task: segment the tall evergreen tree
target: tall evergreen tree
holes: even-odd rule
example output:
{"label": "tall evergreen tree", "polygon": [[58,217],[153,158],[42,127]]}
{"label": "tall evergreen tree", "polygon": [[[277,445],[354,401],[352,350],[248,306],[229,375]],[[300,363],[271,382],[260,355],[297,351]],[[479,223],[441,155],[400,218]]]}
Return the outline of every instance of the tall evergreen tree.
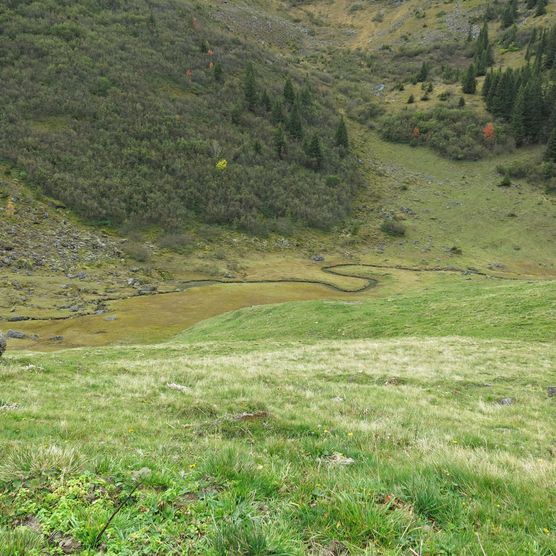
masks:
{"label": "tall evergreen tree", "polygon": [[261,96],[261,104],[264,109],[266,112],[270,112],[272,109],[272,103],[270,98],[266,90],[264,90]]}
{"label": "tall evergreen tree", "polygon": [[554,127],[550,133],[545,152],[545,160],[552,162],[556,162],[556,127]]}
{"label": "tall evergreen tree", "polygon": [[279,126],[276,130],[274,136],[274,147],[278,157],[282,159],[287,146],[285,137],[284,132],[282,126]]}
{"label": "tall evergreen tree", "polygon": [[481,92],[482,96],[486,99],[488,97],[491,85],[492,85],[493,77],[493,72],[491,71],[486,74],[485,80],[484,80]]}
{"label": "tall evergreen tree", "polygon": [[528,136],[533,143],[538,142],[541,137],[543,129],[543,125],[545,120],[545,109],[541,79],[538,75],[527,83],[526,98],[525,122]]}
{"label": "tall evergreen tree", "polygon": [[522,85],[520,88],[513,106],[511,121],[511,127],[513,136],[518,147],[524,143],[527,136],[526,107],[527,98],[525,85]]}
{"label": "tall evergreen tree", "polygon": [[282,103],[280,100],[276,100],[272,105],[271,114],[271,119],[272,123],[277,124],[284,123],[285,121]]}
{"label": "tall evergreen tree", "polygon": [[416,78],[417,82],[422,82],[426,81],[429,75],[429,70],[430,72],[429,66],[424,60],[418,73]]}
{"label": "tall evergreen tree", "polygon": [[303,135],[303,128],[301,118],[297,104],[294,104],[291,111],[288,119],[287,126],[288,131],[293,138],[298,139],[302,139]]}
{"label": "tall evergreen tree", "polygon": [[323,156],[321,147],[320,140],[317,134],[314,134],[311,139],[308,146],[307,154],[312,161],[316,169],[321,169],[323,161]]}
{"label": "tall evergreen tree", "polygon": [[515,23],[516,15],[514,5],[512,0],[510,0],[506,6],[502,14],[502,28],[507,28]]}
{"label": "tall evergreen tree", "polygon": [[338,125],[335,136],[336,146],[341,147],[347,149],[349,148],[349,141],[347,127],[342,116]]}
{"label": "tall evergreen tree", "polygon": [[477,39],[475,46],[474,61],[477,75],[484,75],[488,67],[490,67],[494,62],[494,57],[492,47],[490,44],[488,30],[488,23],[485,21]]}
{"label": "tall evergreen tree", "polygon": [[250,111],[254,111],[256,107],[258,98],[256,81],[255,72],[253,65],[249,63],[246,69],[244,80],[244,91],[245,99],[247,107]]}
{"label": "tall evergreen tree", "polygon": [[477,85],[476,72],[475,68],[473,64],[471,64],[468,69],[463,80],[462,85],[462,89],[464,93],[469,94],[475,94]]}
{"label": "tall evergreen tree", "polygon": [[291,106],[294,104],[295,100],[295,91],[293,85],[293,84],[290,78],[287,78],[287,79],[284,86],[284,90],[283,92],[284,98],[287,104]]}
{"label": "tall evergreen tree", "polygon": [[546,14],[546,12],[547,0],[537,0],[537,2],[535,12],[535,16],[537,17]]}

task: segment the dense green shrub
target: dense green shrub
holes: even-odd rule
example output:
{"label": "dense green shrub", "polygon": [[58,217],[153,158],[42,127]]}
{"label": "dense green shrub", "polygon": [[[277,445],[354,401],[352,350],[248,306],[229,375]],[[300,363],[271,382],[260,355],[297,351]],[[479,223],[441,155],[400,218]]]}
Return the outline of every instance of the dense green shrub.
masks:
{"label": "dense green shrub", "polygon": [[[329,228],[349,214],[351,200],[360,181],[356,164],[335,146],[335,134],[339,119],[327,94],[261,47],[228,35],[201,5],[179,0],[76,0],[71,2],[22,0],[1,3],[0,14],[0,157],[27,173],[30,182],[91,220],[139,225],[157,223],[172,231],[193,218],[258,231],[267,220],[285,218],[310,226]],[[287,144],[278,157],[274,144],[276,126],[268,110],[270,103],[282,103],[285,79],[289,78],[296,98],[292,107],[284,103],[283,116],[291,119],[291,111],[298,110],[303,131],[309,137],[318,134],[322,150],[322,164],[310,164],[296,137],[286,134]],[[332,173],[341,179],[336,187],[327,186],[326,177]],[[216,166],[220,160],[227,160],[224,168]]]}
{"label": "dense green shrub", "polygon": [[395,220],[385,220],[381,225],[381,230],[388,235],[399,237],[406,235],[406,228],[404,224]]}
{"label": "dense green shrub", "polygon": [[484,128],[487,122],[472,111],[459,108],[443,107],[437,107],[428,111],[413,110],[406,108],[395,114],[389,115],[382,119],[380,125],[380,132],[385,139],[394,142],[429,146],[444,156],[458,160],[478,160],[490,152],[499,152],[511,150],[513,146],[513,142],[502,125],[497,125],[495,136],[487,140],[484,135]]}

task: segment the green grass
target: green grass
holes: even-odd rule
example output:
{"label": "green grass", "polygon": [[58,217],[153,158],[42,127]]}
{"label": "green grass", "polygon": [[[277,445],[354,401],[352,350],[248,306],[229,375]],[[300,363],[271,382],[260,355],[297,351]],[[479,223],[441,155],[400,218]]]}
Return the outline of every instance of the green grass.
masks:
{"label": "green grass", "polygon": [[[11,353],[0,364],[2,401],[0,413],[0,554],[61,554],[64,547],[88,556],[102,550],[109,554],[292,555],[313,554],[409,554],[556,554],[556,470],[553,445],[556,415],[546,387],[556,384],[556,348],[549,334],[555,287],[547,283],[461,281],[437,286],[435,291],[359,303],[311,302],[239,311],[206,322],[176,340],[158,345],[69,350],[49,354]],[[96,546],[94,541],[113,512],[124,503]],[[500,405],[502,398],[513,398],[512,405]]]}
{"label": "green grass", "polygon": [[407,336],[465,336],[490,339],[501,338],[546,341],[554,338],[554,323],[556,319],[556,285],[553,281],[541,282],[524,282],[475,279],[466,281],[463,277],[457,280],[450,280],[441,285],[383,298],[355,302],[337,301],[318,301],[253,307],[226,314],[201,323],[184,333],[180,338],[190,342],[287,339],[384,338]]}

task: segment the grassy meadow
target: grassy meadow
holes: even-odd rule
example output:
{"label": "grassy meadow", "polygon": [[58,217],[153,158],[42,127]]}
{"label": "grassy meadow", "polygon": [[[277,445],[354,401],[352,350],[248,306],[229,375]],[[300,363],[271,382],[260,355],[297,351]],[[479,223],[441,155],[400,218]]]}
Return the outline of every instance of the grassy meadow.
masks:
{"label": "grassy meadow", "polygon": [[555,405],[546,388],[556,384],[556,348],[553,338],[555,288],[553,282],[476,281],[453,282],[385,299],[313,301],[240,310],[206,321],[166,343],[67,350],[44,354],[14,351],[1,360],[0,446],[0,554],[206,554],[210,555],[469,554],[556,554],[556,470],[554,457]]}

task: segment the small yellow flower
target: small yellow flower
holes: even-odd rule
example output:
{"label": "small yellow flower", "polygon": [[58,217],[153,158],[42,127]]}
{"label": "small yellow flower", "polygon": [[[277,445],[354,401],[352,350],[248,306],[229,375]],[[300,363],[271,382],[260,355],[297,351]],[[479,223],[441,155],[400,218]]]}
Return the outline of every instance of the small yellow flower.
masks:
{"label": "small yellow flower", "polygon": [[550,532],[548,528],[544,528],[543,531],[544,533],[548,535]]}
{"label": "small yellow flower", "polygon": [[196,468],[197,464],[193,463],[189,465],[189,468],[192,469]]}
{"label": "small yellow flower", "polygon": [[353,435],[353,433],[352,432],[348,432],[347,435],[348,437],[352,437]]}
{"label": "small yellow flower", "polygon": [[324,432],[325,433],[329,433],[330,431],[328,429],[324,429],[323,433]]}
{"label": "small yellow flower", "polygon": [[227,168],[228,162],[226,159],[220,159],[216,164],[216,169],[222,171],[223,171]]}

